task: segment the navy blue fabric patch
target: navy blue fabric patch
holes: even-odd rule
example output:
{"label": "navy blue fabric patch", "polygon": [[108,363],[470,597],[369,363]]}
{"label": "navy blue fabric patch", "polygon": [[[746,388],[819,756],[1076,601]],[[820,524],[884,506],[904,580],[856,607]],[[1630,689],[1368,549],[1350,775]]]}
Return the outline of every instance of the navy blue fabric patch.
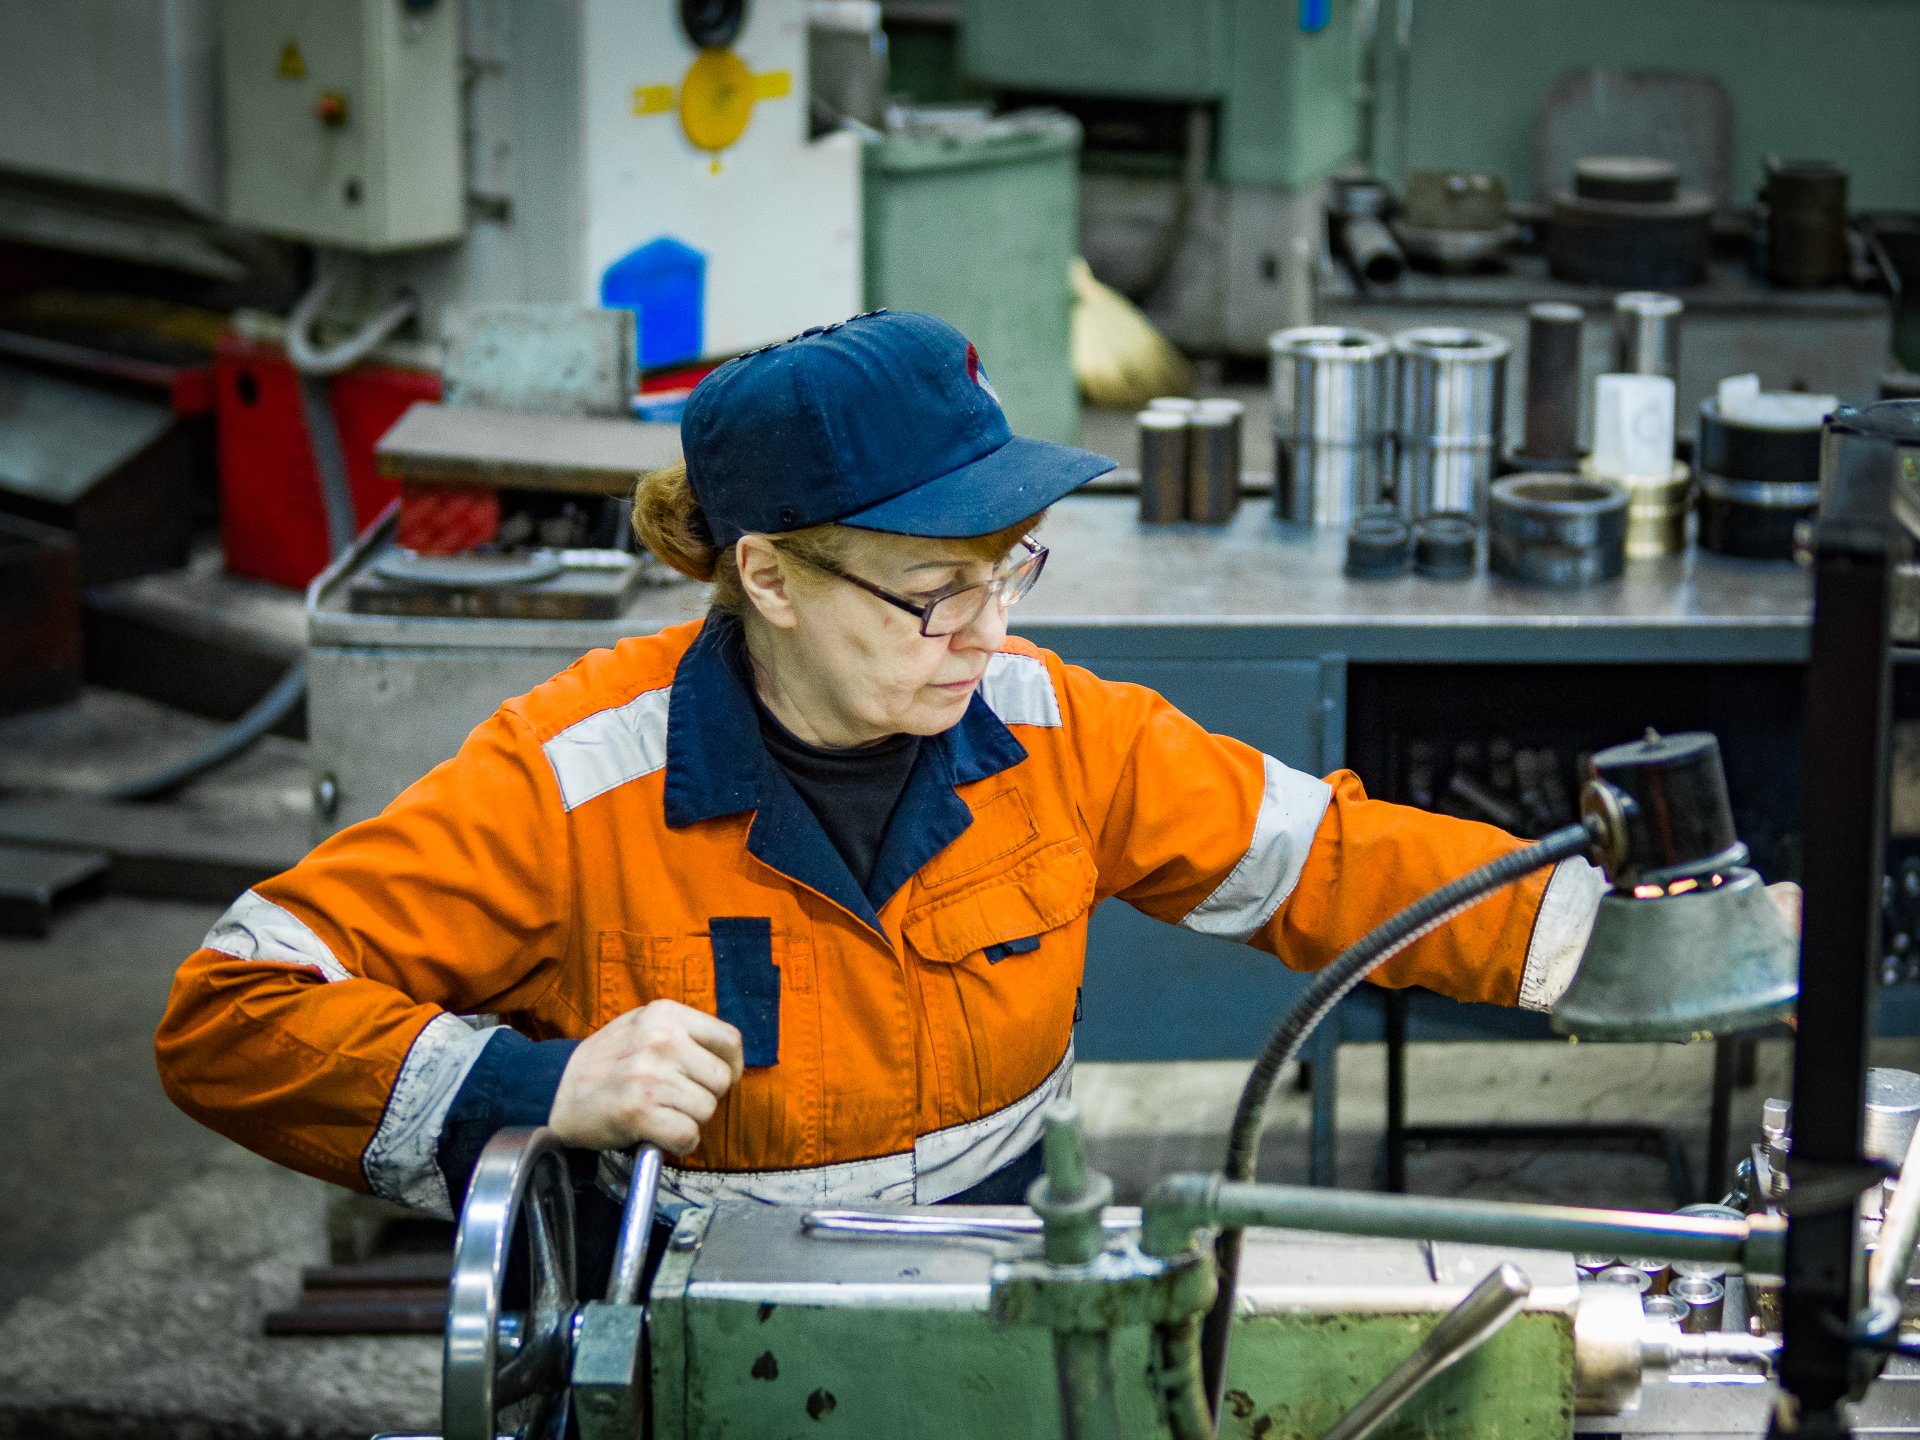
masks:
{"label": "navy blue fabric patch", "polygon": [[956,1205],[1021,1205],[1026,1203],[1027,1193],[1033,1182],[1044,1173],[1043,1143],[1036,1140],[1030,1148],[971,1187],[936,1203]]}
{"label": "navy blue fabric patch", "polygon": [[735,1026],[742,1034],[745,1066],[764,1067],[778,1063],[780,974],[771,957],[771,919],[764,917],[715,917],[710,920],[718,1017]]}
{"label": "navy blue fabric patch", "polygon": [[1030,936],[1011,940],[987,947],[983,953],[990,964],[996,964],[1012,955],[1031,953],[1040,948],[1040,940],[1038,936]]}
{"label": "navy blue fabric patch", "polygon": [[494,1134],[507,1127],[546,1125],[563,1072],[579,1042],[563,1039],[536,1042],[504,1026],[492,1031],[449,1106],[436,1147],[436,1158],[458,1214],[481,1150]]}

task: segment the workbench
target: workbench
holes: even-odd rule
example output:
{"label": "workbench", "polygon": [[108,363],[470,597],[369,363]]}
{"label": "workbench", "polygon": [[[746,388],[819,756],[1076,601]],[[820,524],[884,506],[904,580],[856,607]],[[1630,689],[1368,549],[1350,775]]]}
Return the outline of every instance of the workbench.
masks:
{"label": "workbench", "polygon": [[[1721,735],[1737,808],[1745,791],[1797,817],[1792,755],[1799,731],[1799,676],[1806,657],[1811,587],[1799,567],[1694,554],[1632,564],[1622,578],[1582,591],[1538,590],[1482,574],[1464,581],[1346,579],[1343,535],[1282,526],[1252,502],[1225,528],[1140,526],[1132,496],[1084,495],[1056,505],[1042,532],[1051,554],[1043,581],[1013,614],[1016,631],[1105,677],[1150,685],[1200,722],[1318,775],[1352,763],[1375,789],[1381,736],[1418,718],[1590,734],[1595,745],[1631,738],[1647,727],[1712,729]],[[704,587],[674,582],[641,591],[622,618],[588,622],[438,620],[350,613],[344,585],[377,537],[317,583],[309,600],[315,778],[334,788],[333,826],[375,811],[505,698],[539,682],[586,649],[702,614]],[[1105,905],[1093,920],[1078,1054],[1097,1061],[1251,1057],[1306,981],[1265,955],[1147,920],[1124,905]],[[1335,1048],[1342,1038],[1379,1038],[1380,1009],[1348,1001],[1315,1050],[1315,1175],[1331,1176]],[[1423,997],[1410,1016],[1412,1038],[1546,1034],[1544,1019]]]}

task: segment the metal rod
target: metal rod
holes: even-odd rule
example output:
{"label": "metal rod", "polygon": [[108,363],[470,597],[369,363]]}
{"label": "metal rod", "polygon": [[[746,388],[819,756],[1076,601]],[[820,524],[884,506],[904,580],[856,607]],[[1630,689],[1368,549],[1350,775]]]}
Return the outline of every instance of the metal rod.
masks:
{"label": "metal rod", "polygon": [[1768,1274],[1778,1273],[1783,1220],[1763,1214],[1732,1220],[1642,1212],[1354,1192],[1340,1190],[1223,1181],[1214,1175],[1174,1175],[1156,1186],[1143,1207],[1143,1236],[1148,1253],[1171,1254],[1189,1242],[1194,1229],[1258,1226],[1333,1233],[1715,1262]]}
{"label": "metal rod", "polygon": [[1488,1341],[1519,1313],[1532,1289],[1528,1277],[1513,1264],[1502,1264],[1489,1273],[1461,1302],[1440,1319],[1415,1351],[1323,1434],[1322,1440],[1366,1440],[1430,1381]]}
{"label": "metal rod", "polygon": [[1886,1306],[1897,1316],[1899,1303],[1910,1270],[1916,1243],[1920,1241],[1920,1128],[1908,1145],[1891,1201],[1886,1208],[1877,1247],[1869,1265],[1869,1304],[1877,1311]]}
{"label": "metal rod", "polygon": [[1585,313],[1576,305],[1546,300],[1529,306],[1528,318],[1523,452],[1526,463],[1570,468],[1579,461],[1578,434],[1581,386],[1581,338]]}
{"label": "metal rod", "polygon": [[1063,1430],[1066,1440],[1121,1440],[1123,1432],[1118,1406],[1118,1387],[1113,1358],[1114,1333],[1110,1331],[1062,1331],[1055,1335],[1056,1374],[1062,1403]]}
{"label": "metal rod", "polygon": [[641,1146],[636,1155],[606,1293],[607,1304],[632,1305],[637,1296],[652,1225],[663,1162],[662,1150],[651,1144]]}

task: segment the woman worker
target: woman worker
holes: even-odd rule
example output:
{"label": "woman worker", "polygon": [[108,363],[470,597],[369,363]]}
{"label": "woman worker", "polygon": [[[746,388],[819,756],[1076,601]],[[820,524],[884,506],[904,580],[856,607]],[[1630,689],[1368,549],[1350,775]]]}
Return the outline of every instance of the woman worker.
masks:
{"label": "woman worker", "polygon": [[[481,1145],[502,1126],[543,1123],[584,1152],[655,1141],[669,1153],[668,1193],[808,1203],[1018,1201],[1037,1169],[1041,1110],[1070,1083],[1074,1014],[1091,908],[1114,896],[1163,921],[1257,947],[1310,971],[1408,902],[1519,843],[1489,827],[1369,800],[1351,773],[1319,779],[1199,727],[1147,688],[1109,682],[1007,634],[1006,611],[1040,576],[1047,552],[1032,537],[1046,507],[1113,463],[1090,453],[1013,436],[970,344],[934,317],[882,311],[726,363],[693,392],[683,424],[684,465],[641,480],[633,521],[650,551],[715,589],[708,617],[594,652],[497,712],[381,815],[336,834],[293,869],[241,897],[180,969],[156,1043],[167,1093],[202,1122],[287,1166],[445,1216],[458,1207]],[[1569,979],[1604,885],[1595,869],[1575,860],[1490,898],[1397,956],[1381,977],[1466,999],[1546,1007]]]}

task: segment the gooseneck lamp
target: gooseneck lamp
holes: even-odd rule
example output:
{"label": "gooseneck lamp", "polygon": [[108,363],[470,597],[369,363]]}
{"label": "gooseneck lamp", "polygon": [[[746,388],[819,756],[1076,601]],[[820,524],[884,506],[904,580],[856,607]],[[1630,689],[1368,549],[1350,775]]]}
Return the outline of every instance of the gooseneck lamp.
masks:
{"label": "gooseneck lamp", "polygon": [[1592,757],[1592,777],[1582,795],[1583,822],[1593,838],[1593,853],[1614,885],[1602,899],[1574,980],[1551,1012],[1554,1029],[1577,1038],[1611,1040],[1691,1040],[1779,1021],[1791,1013],[1798,987],[1799,940],[1754,871],[1746,867],[1747,849],[1735,835],[1716,739],[1702,732],[1662,736],[1650,732],[1645,739],[1603,750]]}
{"label": "gooseneck lamp", "polygon": [[[1375,928],[1321,971],[1276,1028],[1249,1075],[1231,1124],[1223,1178],[1229,1182],[1253,1182],[1265,1109],[1285,1064],[1298,1058],[1308,1036],[1367,975],[1410,944],[1499,889],[1546,867],[1584,855],[1602,865],[1613,887],[1602,900],[1574,980],[1551,1014],[1556,1029],[1578,1038],[1687,1041],[1783,1019],[1792,1011],[1798,986],[1799,942],[1790,925],[1773,905],[1735,833],[1716,739],[1705,732],[1662,736],[1650,730],[1643,739],[1598,752],[1582,796],[1582,819],[1449,883]],[[1204,1387],[1216,1415],[1221,1402],[1242,1235],[1241,1227],[1228,1223],[1214,1241],[1220,1287],[1200,1342]]]}

